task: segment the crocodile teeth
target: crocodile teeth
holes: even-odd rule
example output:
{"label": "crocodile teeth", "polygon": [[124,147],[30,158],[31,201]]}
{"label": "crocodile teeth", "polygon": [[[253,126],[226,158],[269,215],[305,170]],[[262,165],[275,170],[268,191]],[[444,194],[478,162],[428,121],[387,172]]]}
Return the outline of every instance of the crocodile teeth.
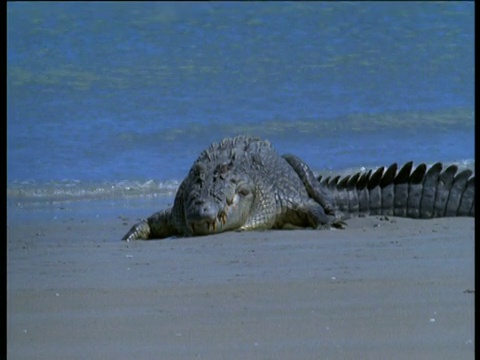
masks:
{"label": "crocodile teeth", "polygon": [[224,225],[226,224],[227,216],[225,212],[221,212],[218,216],[219,221]]}

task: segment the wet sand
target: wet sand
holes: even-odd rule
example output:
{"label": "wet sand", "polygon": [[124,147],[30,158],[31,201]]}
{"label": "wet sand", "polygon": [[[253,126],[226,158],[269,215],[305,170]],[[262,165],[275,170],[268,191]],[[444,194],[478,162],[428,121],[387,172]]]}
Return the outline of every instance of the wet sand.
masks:
{"label": "wet sand", "polygon": [[119,218],[109,211],[91,218],[72,211],[67,216],[46,221],[47,216],[28,216],[19,221],[7,221],[7,359],[344,359],[474,359],[474,218],[458,218],[423,220],[373,217],[350,219],[346,230],[317,231],[309,230],[227,233],[214,236],[128,243],[118,241],[135,221],[135,217]]}

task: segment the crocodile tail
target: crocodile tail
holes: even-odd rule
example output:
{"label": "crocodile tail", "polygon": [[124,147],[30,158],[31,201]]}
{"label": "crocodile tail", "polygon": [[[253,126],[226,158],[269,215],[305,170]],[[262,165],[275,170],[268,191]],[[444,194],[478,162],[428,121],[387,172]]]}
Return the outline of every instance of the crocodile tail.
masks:
{"label": "crocodile tail", "polygon": [[451,165],[445,168],[441,163],[436,163],[430,167],[420,163],[415,169],[412,162],[408,162],[398,170],[396,162],[387,168],[381,167],[374,171],[359,172],[352,175],[318,178],[321,186],[327,189],[332,195],[335,211],[345,217],[360,215],[383,215],[416,218],[425,218],[467,216],[474,217],[475,185],[475,176],[469,168],[459,171],[457,165]]}

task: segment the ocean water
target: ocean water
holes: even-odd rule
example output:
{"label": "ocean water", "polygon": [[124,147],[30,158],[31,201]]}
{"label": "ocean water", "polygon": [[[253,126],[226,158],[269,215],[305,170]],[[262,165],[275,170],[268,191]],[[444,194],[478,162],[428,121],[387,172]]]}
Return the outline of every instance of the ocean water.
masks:
{"label": "ocean water", "polygon": [[461,162],[467,166],[474,165],[474,2],[464,2],[87,2],[8,2],[7,7],[7,201],[15,207],[31,204],[113,199],[134,208],[142,206],[138,199],[152,199],[151,208],[170,202],[179,184],[200,152],[214,141],[239,134],[257,135],[269,139],[280,153],[294,153],[306,161],[314,171],[337,171],[407,162]]}

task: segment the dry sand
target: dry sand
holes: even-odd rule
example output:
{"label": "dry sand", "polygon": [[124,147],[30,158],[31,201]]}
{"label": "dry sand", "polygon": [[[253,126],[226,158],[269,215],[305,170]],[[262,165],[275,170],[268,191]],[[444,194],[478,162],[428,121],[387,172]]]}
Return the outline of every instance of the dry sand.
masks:
{"label": "dry sand", "polygon": [[73,210],[64,218],[33,215],[8,221],[7,274],[7,359],[470,359],[474,358],[474,218],[422,220],[370,217],[349,220],[347,230],[317,231],[310,230],[227,233],[214,236],[128,243],[119,241],[136,219],[121,219],[106,211],[103,216],[89,217]]}

